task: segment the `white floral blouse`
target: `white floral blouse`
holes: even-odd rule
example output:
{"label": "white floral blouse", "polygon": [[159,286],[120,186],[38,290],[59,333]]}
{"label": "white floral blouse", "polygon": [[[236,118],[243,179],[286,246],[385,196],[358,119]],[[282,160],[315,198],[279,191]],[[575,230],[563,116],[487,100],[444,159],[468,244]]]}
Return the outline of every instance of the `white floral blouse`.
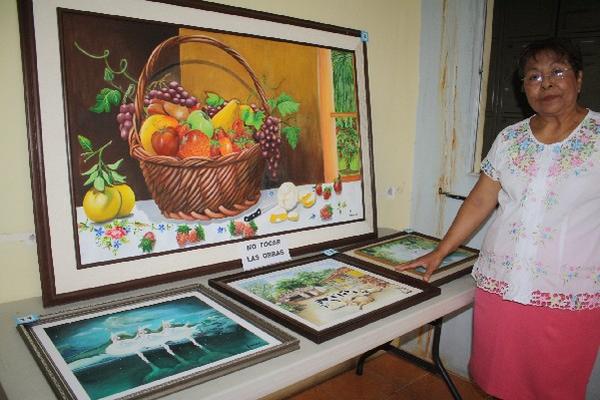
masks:
{"label": "white floral blouse", "polygon": [[499,207],[484,240],[480,256],[473,270],[473,275],[479,288],[500,295],[505,299],[521,303],[568,310],[600,309],[600,113],[589,111],[587,115],[576,129],[562,142],[547,145],[540,142],[532,135],[529,118],[506,128],[498,135],[489,153],[482,163],[482,171],[502,186],[498,197]]}

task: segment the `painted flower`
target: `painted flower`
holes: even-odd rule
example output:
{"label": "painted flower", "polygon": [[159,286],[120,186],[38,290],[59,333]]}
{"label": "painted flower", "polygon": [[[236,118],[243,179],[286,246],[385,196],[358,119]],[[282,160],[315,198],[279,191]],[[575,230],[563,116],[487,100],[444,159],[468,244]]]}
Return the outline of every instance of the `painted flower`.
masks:
{"label": "painted flower", "polygon": [[121,226],[116,226],[107,230],[105,233],[105,235],[113,239],[117,240],[122,238],[127,235],[127,232],[125,228]]}

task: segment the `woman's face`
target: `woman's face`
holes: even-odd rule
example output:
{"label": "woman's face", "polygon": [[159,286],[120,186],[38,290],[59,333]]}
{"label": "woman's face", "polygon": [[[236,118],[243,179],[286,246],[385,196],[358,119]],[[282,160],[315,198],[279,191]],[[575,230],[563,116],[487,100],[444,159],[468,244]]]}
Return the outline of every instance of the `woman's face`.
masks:
{"label": "woman's face", "polygon": [[[576,74],[566,59],[561,59],[553,52],[546,51],[540,53],[534,58],[529,59],[526,64],[524,70],[524,74],[526,78],[532,74],[537,75],[543,75],[542,82],[531,81],[524,78],[523,85],[529,104],[536,113],[542,116],[556,116],[572,110],[576,108],[578,94],[581,89],[582,79],[582,72],[580,71]],[[562,78],[554,76],[559,69],[564,71]]]}

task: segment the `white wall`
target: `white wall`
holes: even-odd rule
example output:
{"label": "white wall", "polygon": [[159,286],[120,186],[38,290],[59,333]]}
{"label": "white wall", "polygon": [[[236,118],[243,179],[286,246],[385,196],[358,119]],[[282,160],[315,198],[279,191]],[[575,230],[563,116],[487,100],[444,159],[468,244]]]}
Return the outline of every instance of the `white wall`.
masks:
{"label": "white wall", "polygon": [[[463,192],[473,179],[471,158],[476,138],[476,114],[479,89],[479,69],[483,39],[481,33],[484,27],[484,2],[477,0],[462,0],[458,2],[445,2],[441,0],[423,0],[421,15],[420,79],[417,118],[417,132],[415,139],[411,217],[411,229],[442,238],[461,203],[438,194],[438,188],[465,196],[470,187]],[[467,366],[470,354],[471,340],[471,323],[472,307],[445,318],[440,346],[442,358],[447,368],[468,378]],[[421,346],[428,341],[413,340],[405,345],[411,351],[422,354],[428,351]],[[478,236],[468,244],[478,249],[481,240]]]}

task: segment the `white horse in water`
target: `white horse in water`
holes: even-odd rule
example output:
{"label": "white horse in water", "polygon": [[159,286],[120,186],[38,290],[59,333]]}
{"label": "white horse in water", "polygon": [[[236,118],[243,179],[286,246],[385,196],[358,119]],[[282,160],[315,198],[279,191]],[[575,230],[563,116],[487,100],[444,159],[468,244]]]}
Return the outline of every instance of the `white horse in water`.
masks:
{"label": "white horse in water", "polygon": [[111,334],[111,343],[105,350],[106,354],[114,356],[138,355],[145,363],[149,361],[143,356],[143,352],[160,348],[164,348],[169,354],[176,356],[166,343],[178,343],[188,341],[200,348],[204,348],[194,340],[193,335],[196,331],[195,327],[186,325],[177,327],[173,327],[168,321],[163,321],[161,330],[154,332],[148,330],[142,327],[138,327],[136,337],[125,339],[116,334]]}

